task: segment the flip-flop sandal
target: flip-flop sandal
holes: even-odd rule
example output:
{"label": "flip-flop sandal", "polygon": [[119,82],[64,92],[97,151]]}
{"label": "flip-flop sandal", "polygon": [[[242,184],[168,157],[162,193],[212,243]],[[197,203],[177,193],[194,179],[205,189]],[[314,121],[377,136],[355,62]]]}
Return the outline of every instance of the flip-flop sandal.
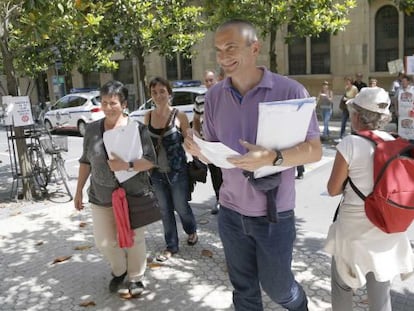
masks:
{"label": "flip-flop sandal", "polygon": [[166,261],[174,255],[176,253],[169,251],[171,250],[165,250],[156,256],[156,260],[160,262],[164,262]]}
{"label": "flip-flop sandal", "polygon": [[195,245],[198,241],[198,236],[196,232],[194,233],[189,235],[187,240],[187,244],[191,246]]}

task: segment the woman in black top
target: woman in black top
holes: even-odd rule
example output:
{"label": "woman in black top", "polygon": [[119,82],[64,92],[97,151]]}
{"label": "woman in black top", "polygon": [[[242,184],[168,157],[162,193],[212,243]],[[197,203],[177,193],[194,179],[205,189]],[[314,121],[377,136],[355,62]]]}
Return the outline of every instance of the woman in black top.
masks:
{"label": "woman in black top", "polygon": [[198,240],[196,224],[195,218],[188,202],[189,190],[188,172],[186,155],[182,145],[186,132],[189,127],[189,123],[186,114],[171,107],[170,102],[172,94],[172,90],[168,81],[160,77],[156,77],[151,81],[149,85],[151,96],[155,104],[155,109],[148,112],[145,116],[144,123],[148,125],[150,133],[157,155],[157,165],[152,172],[151,177],[157,198],[160,204],[164,233],[166,244],[166,248],[156,259],[163,262],[179,251],[179,242],[174,211],[178,213],[184,230],[188,236],[186,244],[195,245]]}

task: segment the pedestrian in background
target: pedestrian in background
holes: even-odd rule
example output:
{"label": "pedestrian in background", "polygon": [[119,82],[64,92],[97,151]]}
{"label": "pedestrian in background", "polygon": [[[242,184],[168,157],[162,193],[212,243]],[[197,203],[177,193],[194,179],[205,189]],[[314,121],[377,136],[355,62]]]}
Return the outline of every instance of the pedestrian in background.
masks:
{"label": "pedestrian in background", "polygon": [[[261,45],[258,40],[256,30],[251,23],[241,20],[230,20],[219,26],[215,34],[216,61],[224,70],[226,78],[207,92],[205,99],[203,134],[206,141],[220,142],[243,155],[227,159],[236,167],[231,169],[223,169],[223,183],[220,193],[221,208],[218,217],[219,234],[223,244],[229,276],[233,286],[233,302],[236,310],[255,311],[263,310],[261,288],[265,291],[271,299],[289,310],[302,311],[308,310],[306,294],[301,286],[295,281],[291,268],[293,245],[296,236],[294,211],[295,197],[295,167],[307,163],[318,161],[322,153],[319,130],[316,114],[313,113],[304,142],[285,150],[273,150],[255,145],[258,123],[258,106],[260,102],[309,97],[305,88],[297,82],[286,77],[276,74],[256,65]],[[256,189],[244,174],[266,165],[284,165],[292,167],[280,172],[280,182],[277,195],[274,199],[278,214],[278,222],[272,222],[266,217],[268,210],[266,195],[261,191]],[[203,158],[197,145],[188,134],[185,142],[186,148],[191,154]],[[294,123],[291,129],[286,128],[286,132],[294,131]]]}
{"label": "pedestrian in background", "polygon": [[[221,169],[213,164],[208,164],[213,187],[215,193],[216,201],[213,206],[211,210],[211,214],[217,214],[219,210],[220,206],[219,199],[219,193],[222,182],[222,176]],[[204,110],[204,96],[197,96],[194,105],[194,109],[193,128],[196,133],[202,137],[202,133],[201,129],[202,121]],[[218,82],[215,72],[211,70],[205,70],[204,81],[207,89],[209,89]]]}
{"label": "pedestrian in background", "polygon": [[368,86],[367,85],[366,83],[362,81],[363,75],[362,73],[357,73],[355,76],[356,78],[354,82],[353,81],[353,86],[354,84],[357,88],[359,93],[359,91],[363,88]]}
{"label": "pedestrian in background", "polygon": [[188,202],[189,194],[189,180],[186,154],[182,146],[183,139],[189,126],[188,118],[184,112],[180,112],[170,105],[172,94],[172,89],[169,82],[165,79],[160,77],[156,77],[150,81],[149,86],[151,97],[155,104],[155,108],[147,112],[144,118],[144,122],[148,127],[157,155],[157,166],[152,170],[151,178],[160,207],[161,211],[166,247],[156,258],[159,261],[165,261],[175,254],[179,251],[179,242],[175,215],[175,211],[178,213],[184,230],[188,236],[187,240],[187,244],[192,246],[196,244],[198,240],[196,220]]}
{"label": "pedestrian in background", "polygon": [[374,78],[370,78],[369,81],[369,87],[378,87],[378,83],[377,79]]}
{"label": "pedestrian in background", "polygon": [[398,90],[401,86],[401,81],[404,74],[403,72],[398,72],[398,74],[395,80],[392,82],[389,93],[391,97],[391,98],[395,97],[398,91]]}
{"label": "pedestrian in background", "polygon": [[300,180],[304,178],[304,175],[305,169],[304,165],[299,165],[298,167],[297,165],[296,171],[297,169],[297,174],[295,178],[296,179],[300,179]]}
{"label": "pedestrian in background", "polygon": [[[108,130],[127,125],[131,120],[122,113],[127,106],[128,90],[121,82],[111,81],[102,86],[100,91],[101,101],[101,107],[105,115],[104,118],[89,124],[85,133],[83,144],[83,151],[80,161],[78,178],[74,202],[75,208],[80,211],[84,208],[83,201],[83,190],[87,180],[90,176],[90,185],[88,189],[88,196],[92,214],[93,230],[96,246],[110,264],[112,272],[112,278],[109,285],[109,291],[114,292],[119,291],[123,294],[128,291],[131,296],[136,296],[142,293],[144,289],[143,279],[146,268],[146,258],[145,227],[141,227],[134,230],[134,243],[132,247],[124,249],[119,247],[117,239],[117,233],[116,222],[112,205],[112,192],[119,186],[114,177],[114,171],[130,170],[140,172],[121,184],[127,194],[138,195],[152,191],[148,171],[154,166],[155,158],[155,152],[147,128],[141,124],[139,128],[143,152],[142,158],[129,163],[117,158],[109,160],[103,142],[103,133]],[[127,275],[129,283],[126,288],[119,288]]]}
{"label": "pedestrian in background", "polygon": [[328,81],[323,81],[322,86],[317,98],[317,107],[320,111],[322,116],[323,122],[323,130],[322,137],[325,138],[329,138],[330,134],[329,127],[329,122],[331,118],[333,109],[333,94],[332,90],[330,90]]}
{"label": "pedestrian in background", "polygon": [[340,108],[342,112],[341,122],[340,135],[339,139],[336,140],[336,142],[340,142],[345,134],[346,132],[346,128],[349,117],[349,113],[347,107],[346,102],[350,99],[354,98],[358,92],[358,89],[353,83],[352,77],[348,76],[344,78],[345,84],[345,88],[343,97],[342,98],[341,97]]}
{"label": "pedestrian in background", "polygon": [[[365,196],[372,192],[374,182],[373,177],[373,158],[375,145],[365,138],[355,135],[348,135],[337,146],[337,151],[328,185],[328,193],[332,196],[343,194],[337,219],[330,227],[326,243],[325,250],[332,255],[331,279],[332,295],[332,311],[348,311],[353,309],[353,291],[366,285],[368,298],[369,310],[391,311],[390,287],[391,282],[396,275],[412,273],[414,269],[414,257],[406,232],[389,234],[383,232],[370,222],[365,213],[364,202],[352,189],[347,179],[351,178],[353,182]],[[378,130],[390,121],[390,100],[387,92],[381,88],[363,88],[360,93],[349,103],[352,127],[355,131],[362,130],[371,130],[378,136],[386,140],[395,139],[385,131]]]}

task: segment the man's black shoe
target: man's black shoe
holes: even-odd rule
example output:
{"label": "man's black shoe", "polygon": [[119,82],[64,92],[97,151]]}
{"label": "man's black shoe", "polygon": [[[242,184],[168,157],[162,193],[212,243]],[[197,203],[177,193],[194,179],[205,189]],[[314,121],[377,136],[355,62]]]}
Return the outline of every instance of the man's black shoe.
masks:
{"label": "man's black shoe", "polygon": [[295,179],[303,179],[304,177],[304,175],[302,174],[298,174]]}
{"label": "man's black shoe", "polygon": [[125,272],[125,273],[119,276],[113,276],[112,280],[110,281],[109,288],[110,292],[114,293],[118,291],[119,286],[122,284],[124,279],[127,274],[127,272]]}
{"label": "man's black shoe", "polygon": [[211,210],[211,214],[213,215],[218,214],[220,206],[220,203],[217,202]]}

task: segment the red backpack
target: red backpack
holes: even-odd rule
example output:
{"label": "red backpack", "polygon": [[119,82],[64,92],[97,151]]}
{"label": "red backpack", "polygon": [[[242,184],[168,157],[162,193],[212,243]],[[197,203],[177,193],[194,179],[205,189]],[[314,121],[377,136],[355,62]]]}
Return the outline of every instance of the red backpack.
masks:
{"label": "red backpack", "polygon": [[374,154],[374,184],[373,191],[367,196],[363,195],[349,178],[349,181],[352,188],[365,203],[365,212],[368,218],[373,224],[386,233],[391,233],[404,232],[410,225],[414,218],[414,145],[407,140],[398,137],[394,140],[385,141],[376,135],[371,131],[360,131],[354,134],[365,138],[373,142],[376,146]]}

